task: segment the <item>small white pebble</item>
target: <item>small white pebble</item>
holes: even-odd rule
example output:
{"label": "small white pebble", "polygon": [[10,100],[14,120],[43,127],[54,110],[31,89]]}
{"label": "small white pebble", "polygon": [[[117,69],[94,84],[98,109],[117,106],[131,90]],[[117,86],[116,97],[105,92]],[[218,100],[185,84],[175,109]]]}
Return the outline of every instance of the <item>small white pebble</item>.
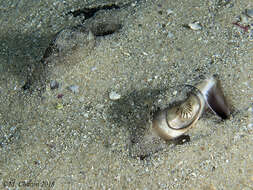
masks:
{"label": "small white pebble", "polygon": [[177,92],[176,89],[173,93],[174,97],[177,93]]}
{"label": "small white pebble", "polygon": [[198,22],[190,23],[188,26],[193,30],[201,30],[202,28],[199,22],[197,21]]}
{"label": "small white pebble", "polygon": [[84,117],[88,117],[90,115],[88,113],[84,113],[83,115]]}
{"label": "small white pebble", "polygon": [[85,100],[85,99],[82,95],[80,98],[79,96],[79,101],[82,102],[86,101]]}
{"label": "small white pebble", "polygon": [[174,34],[169,31],[167,35],[168,38],[173,38],[174,36]]}
{"label": "small white pebble", "polygon": [[121,98],[121,95],[113,91],[112,90],[109,94],[109,98],[112,100],[117,100]]}
{"label": "small white pebble", "polygon": [[167,15],[169,15],[173,13],[173,10],[169,9],[167,9]]}
{"label": "small white pebble", "polygon": [[131,3],[132,8],[133,7],[137,6],[136,5],[135,1],[134,3]]}
{"label": "small white pebble", "polygon": [[91,68],[91,71],[93,71],[97,70],[97,66],[96,68],[95,66]]}

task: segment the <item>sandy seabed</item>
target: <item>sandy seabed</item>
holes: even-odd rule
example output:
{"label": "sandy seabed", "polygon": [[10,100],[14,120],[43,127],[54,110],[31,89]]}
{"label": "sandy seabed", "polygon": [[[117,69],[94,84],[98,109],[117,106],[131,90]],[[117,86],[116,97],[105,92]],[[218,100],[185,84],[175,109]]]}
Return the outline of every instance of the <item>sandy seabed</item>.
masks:
{"label": "sandy seabed", "polygon": [[[0,189],[131,189],[240,190],[248,190],[253,189],[253,40],[250,35],[251,29],[247,31],[233,23],[240,17],[244,17],[245,8],[253,8],[253,2],[249,0],[240,1],[236,0],[227,1],[219,0],[204,1],[196,0],[170,1],[166,0],[114,1],[60,1],[43,1],[17,0],[15,1],[1,1],[0,6],[0,25],[1,29],[0,60]],[[170,145],[142,160],[131,156],[130,151],[131,142],[136,131],[144,126],[152,107],[165,107],[177,98],[177,94],[184,90],[182,84],[192,84],[200,75],[218,75],[232,111],[230,119],[222,120],[210,112],[206,112],[193,129],[189,131],[191,141],[182,145]],[[22,89],[33,66],[39,64],[47,47],[55,34],[64,28],[80,24],[88,26],[104,19],[120,21],[121,29],[110,35],[98,36],[92,50],[87,53],[84,46],[52,60],[58,66],[48,78],[55,79],[60,83],[59,89],[51,90],[48,83],[43,93],[29,92]],[[69,13],[83,8],[96,10],[90,18],[82,15],[76,17]],[[184,26],[195,21],[199,21],[203,29],[195,31]],[[120,99],[116,101],[110,100],[108,94],[113,91],[121,95]],[[253,23],[253,19],[248,17],[241,25],[246,26]],[[78,92],[74,93],[67,88],[72,85],[78,86]]]}

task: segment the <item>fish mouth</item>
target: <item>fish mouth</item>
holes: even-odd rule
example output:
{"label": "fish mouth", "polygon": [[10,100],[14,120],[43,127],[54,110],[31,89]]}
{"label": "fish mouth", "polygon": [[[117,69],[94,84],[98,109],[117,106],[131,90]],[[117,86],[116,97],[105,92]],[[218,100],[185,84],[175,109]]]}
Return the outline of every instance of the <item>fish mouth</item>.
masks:
{"label": "fish mouth", "polygon": [[221,83],[217,76],[214,76],[207,78],[203,81],[195,86],[203,95],[206,103],[209,108],[216,114],[223,119],[228,119],[230,115],[230,110],[228,105],[221,87]]}
{"label": "fish mouth", "polygon": [[165,140],[170,140],[179,137],[195,125],[195,124],[201,116],[204,110],[205,106],[205,102],[203,97],[201,93],[199,91],[197,94],[193,93],[183,102],[180,105],[174,106],[158,112],[154,117],[152,123],[153,127],[152,127],[155,132],[156,132],[158,136]]}
{"label": "fish mouth", "polygon": [[153,118],[152,125],[152,130],[160,137],[165,140],[170,140],[179,137],[195,125],[196,122],[198,121],[205,109],[205,107],[209,107],[214,113],[223,119],[229,118],[230,112],[229,108],[227,104],[226,100],[221,88],[220,81],[216,77],[212,76],[212,77],[207,78],[193,86],[187,85],[193,87],[187,98],[178,105],[167,108],[156,113]]}

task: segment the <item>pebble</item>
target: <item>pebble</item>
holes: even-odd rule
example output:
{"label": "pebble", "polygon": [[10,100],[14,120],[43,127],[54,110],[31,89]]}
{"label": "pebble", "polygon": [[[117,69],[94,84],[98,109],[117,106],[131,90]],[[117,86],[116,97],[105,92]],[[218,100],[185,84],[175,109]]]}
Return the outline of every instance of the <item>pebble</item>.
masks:
{"label": "pebble", "polygon": [[112,100],[117,100],[121,98],[121,95],[113,91],[112,90],[109,94],[109,98]]}
{"label": "pebble", "polygon": [[174,12],[170,9],[167,10],[167,15],[170,15]]}
{"label": "pebble", "polygon": [[82,95],[79,99],[80,102],[84,102],[85,100],[85,99]]}
{"label": "pebble", "polygon": [[93,71],[97,70],[97,66],[96,68],[95,66],[91,68],[91,71]]}
{"label": "pebble", "polygon": [[52,80],[51,82],[50,80],[50,89],[53,90],[59,88],[59,84],[56,80]]}
{"label": "pebble", "polygon": [[83,115],[84,117],[88,117],[90,115],[88,113],[84,113]]}
{"label": "pebble", "polygon": [[79,91],[79,86],[75,85],[72,85],[67,88],[74,93],[78,93]]}
{"label": "pebble", "polygon": [[202,27],[198,21],[194,22],[187,25],[193,30],[201,30],[202,28]]}
{"label": "pebble", "polygon": [[175,90],[173,93],[174,96],[177,95],[177,91]]}
{"label": "pebble", "polygon": [[169,39],[170,38],[173,38],[174,36],[174,34],[169,31],[167,35]]}

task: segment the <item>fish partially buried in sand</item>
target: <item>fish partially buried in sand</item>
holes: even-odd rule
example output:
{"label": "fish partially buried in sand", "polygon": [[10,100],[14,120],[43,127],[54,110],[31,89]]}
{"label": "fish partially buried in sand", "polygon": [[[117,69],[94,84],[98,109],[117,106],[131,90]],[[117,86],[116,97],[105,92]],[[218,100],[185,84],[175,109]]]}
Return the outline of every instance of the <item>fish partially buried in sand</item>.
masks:
{"label": "fish partially buried in sand", "polygon": [[159,111],[155,113],[153,118],[148,125],[150,125],[143,138],[133,146],[133,150],[134,154],[138,156],[143,158],[155,152],[160,149],[163,145],[160,140],[166,142],[180,137],[181,136],[194,126],[201,116],[204,111],[208,107],[216,114],[223,119],[227,119],[230,115],[230,111],[227,103],[221,88],[220,82],[216,76],[212,76],[205,79],[199,83],[190,87],[193,87],[187,98],[177,105],[175,105]]}
{"label": "fish partially buried in sand", "polygon": [[64,75],[64,73],[69,71],[73,65],[83,62],[90,53],[94,50],[96,42],[96,37],[100,36],[105,36],[116,32],[121,29],[122,25],[116,20],[106,20],[108,21],[98,22],[98,21],[89,25],[90,26],[79,25],[71,27],[67,27],[55,34],[50,44],[46,49],[42,58],[39,62],[29,66],[27,80],[23,86],[23,90],[28,90],[31,92],[37,91],[40,92],[44,92],[46,88],[46,84],[49,84],[49,81],[56,81]]}

